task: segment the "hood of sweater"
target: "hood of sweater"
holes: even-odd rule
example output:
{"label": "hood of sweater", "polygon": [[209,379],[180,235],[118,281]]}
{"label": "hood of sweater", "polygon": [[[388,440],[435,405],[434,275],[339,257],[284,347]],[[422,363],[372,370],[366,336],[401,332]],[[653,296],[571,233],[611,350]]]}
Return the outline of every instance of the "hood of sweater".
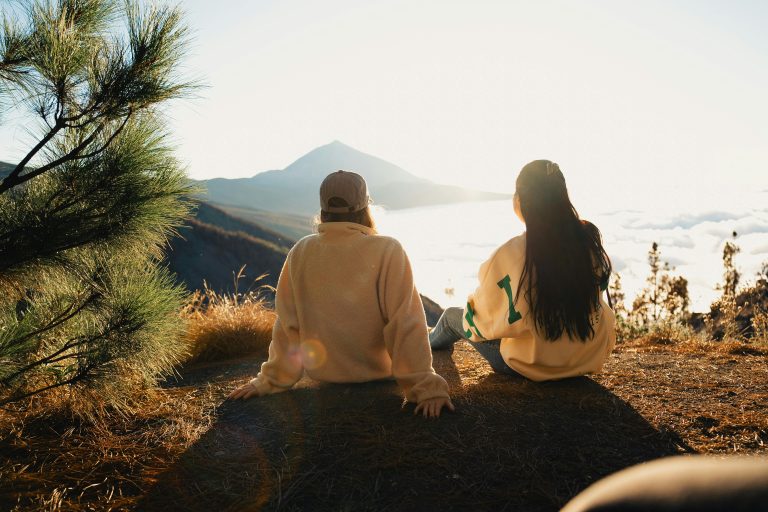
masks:
{"label": "hood of sweater", "polygon": [[376,231],[366,226],[352,222],[326,222],[318,225],[318,232],[321,234],[327,234],[332,235],[337,234],[341,235],[346,234],[361,233],[367,235],[372,235],[376,234]]}

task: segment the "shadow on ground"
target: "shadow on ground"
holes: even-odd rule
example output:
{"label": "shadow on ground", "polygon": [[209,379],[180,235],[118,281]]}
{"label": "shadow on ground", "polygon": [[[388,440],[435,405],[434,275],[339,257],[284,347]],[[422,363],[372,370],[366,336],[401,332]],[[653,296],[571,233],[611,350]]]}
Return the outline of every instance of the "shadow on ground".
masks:
{"label": "shadow on ground", "polygon": [[224,403],[218,410],[217,423],[180,457],[177,463],[162,475],[137,508],[141,510],[511,510],[554,511],[595,480],[633,464],[678,452],[674,439],[658,431],[625,402],[588,377],[538,384],[523,379],[491,374],[464,385],[454,364],[436,360],[435,366],[451,383],[457,411],[433,422],[412,415],[413,405],[403,405],[400,391],[392,381],[356,385],[320,385],[239,403]]}
{"label": "shadow on ground", "polygon": [[257,372],[265,357],[246,356],[242,358],[204,363],[196,363],[187,368],[182,368],[179,374],[169,376],[163,381],[158,384],[163,389],[193,386],[198,387],[214,382],[237,378],[245,382],[254,376]]}

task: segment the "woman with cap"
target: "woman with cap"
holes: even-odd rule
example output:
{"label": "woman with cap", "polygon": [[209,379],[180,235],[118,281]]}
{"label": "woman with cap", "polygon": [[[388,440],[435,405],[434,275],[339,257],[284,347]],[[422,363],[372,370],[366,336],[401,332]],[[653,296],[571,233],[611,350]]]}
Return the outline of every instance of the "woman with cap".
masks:
{"label": "woman with cap", "polygon": [[243,399],[289,390],[305,373],[314,380],[338,383],[364,382],[395,377],[408,400],[417,404],[414,412],[429,417],[438,417],[443,407],[453,410],[446,381],[433,370],[425,316],[420,297],[414,285],[409,261],[402,247],[395,239],[377,234],[370,210],[367,186],[362,176],[352,172],[338,171],[327,176],[320,187],[321,212],[318,233],[303,238],[289,251],[278,281],[275,302],[277,316],[269,349],[269,356],[256,377],[230,394],[229,399]]}
{"label": "woman with cap", "polygon": [[514,211],[526,227],[526,231],[499,247],[479,269],[479,286],[469,297],[465,308],[448,308],[429,335],[432,349],[447,349],[458,339],[467,339],[489,363],[496,372],[523,376],[536,381],[552,380],[598,372],[615,344],[615,315],[603,297],[611,271],[610,260],[603,247],[599,230],[593,224],[580,219],[569,198],[564,177],[558,165],[548,160],[537,160],[525,165],[517,177],[514,198]]}

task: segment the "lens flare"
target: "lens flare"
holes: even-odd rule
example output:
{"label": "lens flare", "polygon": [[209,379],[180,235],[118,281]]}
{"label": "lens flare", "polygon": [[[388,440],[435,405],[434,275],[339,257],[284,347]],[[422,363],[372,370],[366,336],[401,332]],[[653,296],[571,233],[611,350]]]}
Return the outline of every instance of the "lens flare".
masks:
{"label": "lens flare", "polygon": [[321,341],[310,339],[301,343],[301,354],[303,366],[307,369],[315,369],[321,367],[326,362],[327,356],[327,352],[325,347]]}

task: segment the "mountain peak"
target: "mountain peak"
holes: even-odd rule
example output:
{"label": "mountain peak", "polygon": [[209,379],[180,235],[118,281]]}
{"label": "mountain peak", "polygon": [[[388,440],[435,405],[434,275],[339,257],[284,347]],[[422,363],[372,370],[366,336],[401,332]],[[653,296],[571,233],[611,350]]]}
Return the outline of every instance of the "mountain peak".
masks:
{"label": "mountain peak", "polygon": [[321,182],[327,175],[340,169],[357,172],[365,178],[372,197],[377,203],[393,208],[404,208],[434,204],[452,203],[473,200],[508,199],[508,195],[480,192],[458,187],[436,184],[412,174],[394,164],[372,155],[365,153],[338,140],[334,140],[307,153],[282,170],[268,171],[243,180],[211,180],[207,182],[209,198],[213,202],[227,205],[306,215],[315,214],[319,206],[318,193]]}
{"label": "mountain peak", "polygon": [[[319,186],[322,179],[330,173],[339,169],[357,172],[364,176],[370,187],[395,182],[412,182],[423,181],[396,165],[375,156],[363,152],[338,140],[335,140],[327,144],[316,148],[295,161],[282,171],[270,174],[269,179],[283,179],[287,180],[306,179]],[[267,179],[265,175],[260,179]]]}
{"label": "mountain peak", "polygon": [[326,151],[332,151],[338,153],[340,152],[345,153],[354,153],[366,155],[363,152],[337,139],[318,147],[314,149],[305,155],[304,156],[310,155],[314,153]]}
{"label": "mountain peak", "polygon": [[321,153],[325,151],[340,152],[350,152],[361,153],[360,151],[353,147],[337,139],[324,145],[317,147],[309,152],[305,156],[320,152]]}
{"label": "mountain peak", "polygon": [[319,151],[322,152],[323,150],[344,151],[359,151],[351,146],[337,139],[336,139],[328,143],[317,147],[312,150],[306,154],[311,154]]}

